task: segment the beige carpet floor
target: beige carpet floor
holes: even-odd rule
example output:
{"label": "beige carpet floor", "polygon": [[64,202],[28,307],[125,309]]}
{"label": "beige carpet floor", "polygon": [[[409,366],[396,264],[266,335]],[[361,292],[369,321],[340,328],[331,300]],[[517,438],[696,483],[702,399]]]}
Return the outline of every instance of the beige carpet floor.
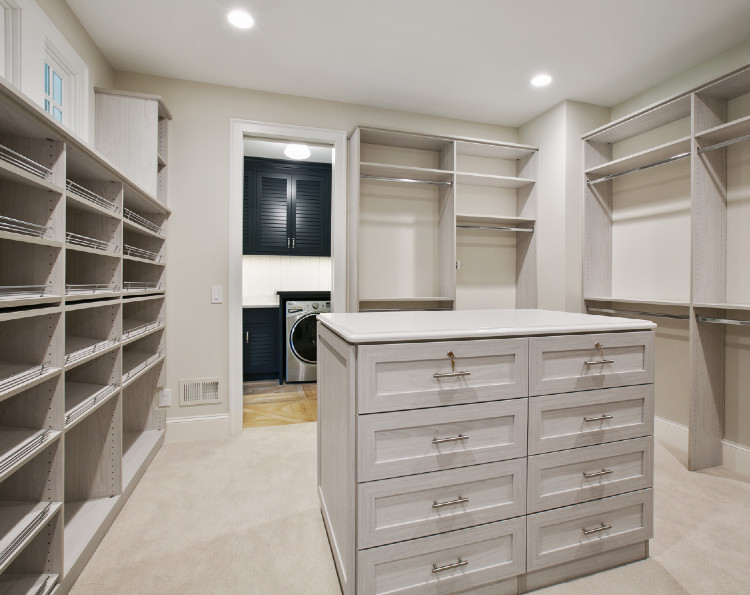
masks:
{"label": "beige carpet floor", "polygon": [[[335,571],[319,511],[316,493],[316,423],[306,423],[283,426],[248,429],[235,439],[164,445],[70,593],[74,595],[207,594],[309,595],[339,593]],[[680,456],[657,443],[655,481],[655,537],[651,542],[650,559],[538,591],[543,595],[696,594],[750,594],[750,482],[720,469],[697,473],[688,473]]]}

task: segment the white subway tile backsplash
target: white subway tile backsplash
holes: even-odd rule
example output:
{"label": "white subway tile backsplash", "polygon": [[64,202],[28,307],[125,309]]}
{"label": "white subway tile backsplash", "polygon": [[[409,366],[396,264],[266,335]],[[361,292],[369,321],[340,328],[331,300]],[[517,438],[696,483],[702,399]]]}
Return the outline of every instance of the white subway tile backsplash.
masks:
{"label": "white subway tile backsplash", "polygon": [[243,293],[243,305],[267,305],[277,303],[276,291],[330,291],[332,278],[332,263],[330,257],[272,256],[245,255],[243,259],[243,277],[242,281]]}

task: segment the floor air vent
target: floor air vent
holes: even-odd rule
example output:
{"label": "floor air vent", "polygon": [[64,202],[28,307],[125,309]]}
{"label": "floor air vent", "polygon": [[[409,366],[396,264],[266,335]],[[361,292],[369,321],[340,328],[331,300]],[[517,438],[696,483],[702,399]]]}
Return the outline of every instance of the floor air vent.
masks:
{"label": "floor air vent", "polygon": [[180,380],[180,406],[205,404],[221,402],[220,389],[220,378],[208,378],[202,379]]}

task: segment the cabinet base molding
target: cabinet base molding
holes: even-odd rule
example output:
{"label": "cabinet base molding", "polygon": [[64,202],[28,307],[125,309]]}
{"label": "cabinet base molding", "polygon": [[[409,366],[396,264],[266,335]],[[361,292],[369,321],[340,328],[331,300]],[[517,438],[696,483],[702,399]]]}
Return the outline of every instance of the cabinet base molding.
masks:
{"label": "cabinet base molding", "polygon": [[[681,461],[685,465],[687,458],[689,439],[689,431],[687,426],[659,417],[654,417],[654,434],[657,441],[670,448],[679,452]],[[750,448],[727,440],[722,440],[722,466],[728,470],[750,478]]]}
{"label": "cabinet base molding", "polygon": [[571,580],[605,570],[647,558],[649,550],[649,541],[644,541],[594,555],[570,562],[532,572],[519,577],[519,593],[524,593],[555,584]]}
{"label": "cabinet base molding", "polygon": [[222,414],[184,417],[168,419],[166,421],[168,429],[167,434],[167,444],[182,442],[220,438],[224,438],[230,436],[229,413]]}

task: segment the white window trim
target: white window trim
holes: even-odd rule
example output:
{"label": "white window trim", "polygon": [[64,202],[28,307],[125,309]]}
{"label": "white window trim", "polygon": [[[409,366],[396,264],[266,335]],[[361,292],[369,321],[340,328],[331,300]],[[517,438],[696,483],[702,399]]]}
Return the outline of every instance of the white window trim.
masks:
{"label": "white window trim", "polygon": [[[88,140],[89,132],[89,67],[46,14],[34,0],[0,0],[0,5],[7,10],[6,17],[6,73],[11,75],[5,77],[9,82],[18,88],[44,109],[44,90],[34,83],[23,80],[22,73],[25,69],[27,76],[36,71],[38,81],[42,81],[44,64],[28,65],[24,63],[25,56],[36,56],[41,53],[44,57],[50,56],[61,66],[68,77],[68,105],[65,111],[68,118],[63,125],[84,140]],[[39,44],[38,39],[22,39],[24,13],[41,25],[42,31],[43,47],[30,49],[28,44]]]}
{"label": "white window trim", "polygon": [[[88,108],[84,113],[81,107],[84,102],[88,106],[87,82],[88,84],[87,68],[84,75],[70,60],[66,52],[61,52],[49,38],[45,36],[45,59],[50,58],[50,66],[59,67],[65,75],[63,85],[63,124],[83,138],[87,138],[88,122]],[[82,102],[83,97],[86,101]]]}
{"label": "white window trim", "polygon": [[0,0],[0,9],[4,10],[5,14],[5,29],[4,33],[5,47],[5,78],[12,84],[20,88],[21,68],[21,10],[13,0]]}

